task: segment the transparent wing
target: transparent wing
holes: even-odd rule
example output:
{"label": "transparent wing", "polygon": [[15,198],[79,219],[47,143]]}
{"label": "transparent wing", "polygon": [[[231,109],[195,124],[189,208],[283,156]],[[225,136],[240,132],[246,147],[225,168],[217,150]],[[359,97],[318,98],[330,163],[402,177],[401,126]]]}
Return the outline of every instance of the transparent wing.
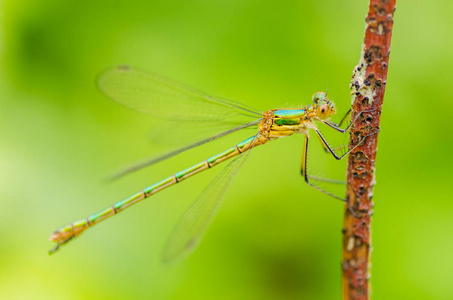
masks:
{"label": "transparent wing", "polygon": [[163,260],[166,262],[171,262],[185,254],[188,254],[196,248],[207,229],[217,213],[219,209],[225,193],[232,179],[244,162],[251,150],[246,153],[233,159],[217,176],[198,197],[195,201],[182,216],[176,226],[167,243],[164,253]]}
{"label": "transparent wing", "polygon": [[[152,144],[169,148],[174,147],[181,147],[222,133],[245,124],[249,123],[251,119],[242,117],[235,121],[231,120],[213,121],[187,122],[182,123],[178,121],[159,120],[159,123],[152,127],[147,136]],[[256,130],[258,126],[257,125],[248,127],[246,128]],[[256,120],[260,120],[262,119],[254,118]]]}
{"label": "transparent wing", "polygon": [[152,165],[164,160],[168,159],[179,154],[183,152],[212,141],[225,136],[236,131],[249,127],[257,125],[261,121],[259,120],[244,124],[241,125],[221,133],[210,137],[185,146],[174,150],[159,156],[152,157],[124,168],[112,175],[107,179],[114,180],[136,171]]}
{"label": "transparent wing", "polygon": [[183,85],[159,75],[147,72],[128,66],[118,66],[104,72],[98,79],[98,84],[101,91],[110,98],[123,105],[134,110],[156,117],[167,119],[176,119],[186,121],[199,121],[222,120],[228,119],[240,115],[251,116],[255,118],[262,115],[259,111],[247,107],[241,104],[228,100],[213,97],[199,91]]}

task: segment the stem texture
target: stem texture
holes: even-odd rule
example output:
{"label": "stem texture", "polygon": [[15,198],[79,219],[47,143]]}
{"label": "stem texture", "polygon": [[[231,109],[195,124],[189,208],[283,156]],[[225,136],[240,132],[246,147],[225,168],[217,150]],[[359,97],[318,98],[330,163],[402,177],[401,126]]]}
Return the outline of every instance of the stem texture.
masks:
{"label": "stem texture", "polygon": [[[347,196],[354,215],[346,204],[345,209],[343,236],[342,273],[343,299],[359,299],[364,300],[369,298],[370,259],[371,245],[371,216],[373,212],[373,189],[375,182],[375,166],[378,137],[377,133],[366,138],[366,140],[349,155],[347,173]],[[350,141],[350,147],[356,145],[364,136],[380,130],[380,118],[386,84],[393,22],[396,0],[370,0],[369,11],[366,20],[366,30],[359,63],[354,69],[350,87],[351,89],[352,107],[351,120],[361,111],[372,111],[361,115],[351,128]]]}

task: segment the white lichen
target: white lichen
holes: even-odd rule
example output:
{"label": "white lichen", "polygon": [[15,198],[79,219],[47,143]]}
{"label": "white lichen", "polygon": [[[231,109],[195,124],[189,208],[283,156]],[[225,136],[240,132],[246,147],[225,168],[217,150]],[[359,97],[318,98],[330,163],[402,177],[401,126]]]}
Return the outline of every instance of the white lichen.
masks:
{"label": "white lichen", "polygon": [[375,94],[371,85],[365,85],[364,82],[366,79],[366,71],[368,64],[365,58],[365,44],[362,44],[362,48],[360,58],[358,65],[354,68],[353,75],[351,79],[351,83],[350,85],[351,91],[350,96],[351,94],[351,104],[354,104],[357,96],[356,94],[357,92],[364,97],[368,98],[370,106],[374,100]]}

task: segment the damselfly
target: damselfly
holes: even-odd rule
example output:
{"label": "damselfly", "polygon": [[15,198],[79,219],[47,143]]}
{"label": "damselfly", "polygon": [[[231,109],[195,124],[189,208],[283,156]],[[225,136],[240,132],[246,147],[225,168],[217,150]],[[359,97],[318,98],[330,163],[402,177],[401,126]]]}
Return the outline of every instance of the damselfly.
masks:
{"label": "damselfly", "polygon": [[340,128],[349,111],[338,125],[329,120],[336,111],[334,104],[323,91],[313,94],[313,104],[301,108],[285,109],[273,109],[262,112],[232,101],[213,97],[163,77],[126,66],[120,66],[104,72],[99,79],[99,88],[110,98],[127,107],[154,117],[183,121],[215,121],[224,122],[238,117],[249,121],[224,132],[172,152],[127,170],[126,173],[163,160],[195,147],[209,142],[244,128],[257,127],[257,132],[249,138],[220,153],[164,179],[99,212],[82,219],[70,223],[51,233],[50,240],[58,244],[49,253],[54,252],[92,226],[122,211],[126,208],[194,175],[213,167],[222,162],[231,159],[231,161],[224,169],[199,196],[180,219],[167,244],[164,255],[164,260],[171,260],[194,249],[218,210],[221,201],[231,179],[237,172],[252,148],[265,144],[269,141],[299,133],[305,135],[301,172],[306,182],[311,186],[339,200],[345,200],[326,191],[313,183],[311,179],[324,180],[307,174],[307,154],[309,139],[309,130],[313,130],[319,138],[325,150],[329,152],[339,161],[373,133],[363,136],[355,146],[342,155],[337,155],[318,129],[315,120],[341,133],[345,133],[361,114],[371,112],[367,111],[359,112],[345,129]]}

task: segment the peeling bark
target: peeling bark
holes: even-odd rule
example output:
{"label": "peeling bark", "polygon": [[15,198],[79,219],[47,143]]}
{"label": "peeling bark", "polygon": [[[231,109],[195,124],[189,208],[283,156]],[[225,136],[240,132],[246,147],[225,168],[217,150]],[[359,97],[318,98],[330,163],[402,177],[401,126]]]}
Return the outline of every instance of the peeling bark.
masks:
{"label": "peeling bark", "polygon": [[[346,204],[344,214],[342,268],[343,299],[369,299],[370,258],[371,246],[371,216],[373,212],[373,189],[375,182],[375,165],[378,137],[378,133],[370,136],[350,154],[348,161],[347,178],[347,195],[350,205],[356,216],[350,210]],[[359,63],[354,69],[350,87],[351,89],[352,107],[351,120],[361,111],[372,111],[361,115],[351,128],[350,143],[351,148],[355,145],[365,136],[379,130],[381,110],[386,84],[393,22],[396,0],[370,0],[369,11],[366,20],[365,36]]]}

